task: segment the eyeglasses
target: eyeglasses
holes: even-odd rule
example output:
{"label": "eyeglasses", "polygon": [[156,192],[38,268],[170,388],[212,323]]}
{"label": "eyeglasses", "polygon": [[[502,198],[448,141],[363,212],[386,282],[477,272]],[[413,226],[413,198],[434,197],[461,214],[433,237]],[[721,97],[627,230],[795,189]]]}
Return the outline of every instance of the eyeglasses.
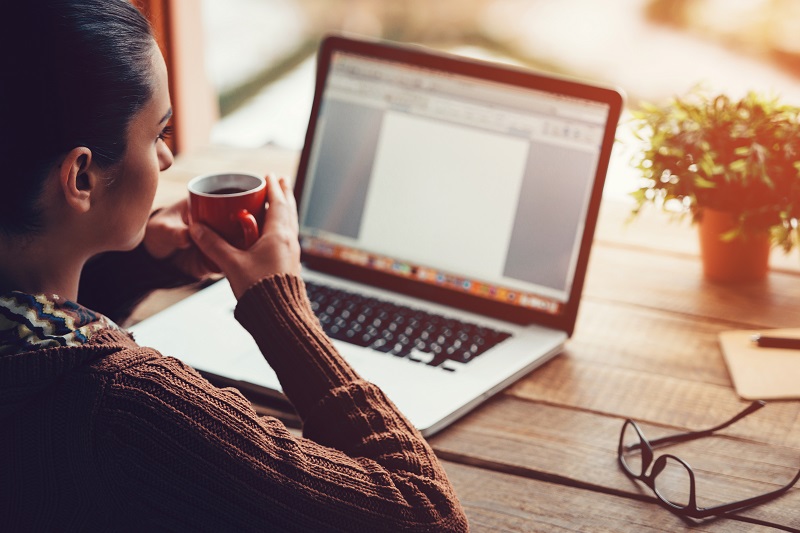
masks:
{"label": "eyeglasses", "polygon": [[669,510],[684,518],[703,519],[731,513],[764,503],[783,494],[800,480],[800,470],[787,485],[768,493],[731,503],[704,508],[697,505],[695,473],[685,461],[671,454],[663,454],[654,459],[653,449],[665,445],[688,441],[708,436],[729,426],[763,407],[766,402],[756,401],[743,411],[724,423],[706,430],[687,432],[650,440],[646,439],[638,425],[629,419],[623,424],[618,449],[618,460],[625,473],[630,477],[646,484]]}

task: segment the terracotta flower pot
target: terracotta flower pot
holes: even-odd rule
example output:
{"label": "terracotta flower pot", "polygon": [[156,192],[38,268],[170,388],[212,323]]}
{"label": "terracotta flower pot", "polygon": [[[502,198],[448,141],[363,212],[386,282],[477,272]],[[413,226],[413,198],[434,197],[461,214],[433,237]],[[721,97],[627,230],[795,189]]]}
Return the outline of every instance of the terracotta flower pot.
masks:
{"label": "terracotta flower pot", "polygon": [[768,272],[770,249],[769,235],[767,232],[754,234],[748,233],[729,241],[722,240],[721,236],[734,228],[736,223],[734,216],[727,212],[704,209],[699,220],[699,237],[704,276],[708,281],[730,283],[764,280]]}

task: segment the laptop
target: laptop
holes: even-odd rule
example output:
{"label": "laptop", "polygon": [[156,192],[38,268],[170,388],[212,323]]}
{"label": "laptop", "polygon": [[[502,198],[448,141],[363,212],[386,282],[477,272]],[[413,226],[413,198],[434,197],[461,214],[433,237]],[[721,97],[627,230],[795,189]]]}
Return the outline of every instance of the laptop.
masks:
{"label": "laptop", "polygon": [[[378,385],[425,436],[432,435],[562,351],[574,328],[603,186],[623,98],[617,90],[521,69],[437,52],[416,46],[335,36],[324,39],[318,52],[315,96],[295,183],[298,204],[304,277],[315,312],[340,353],[366,379]],[[139,343],[179,358],[208,376],[241,386],[242,390],[280,395],[280,383],[245,330],[233,319],[234,297],[223,279],[131,328]]]}

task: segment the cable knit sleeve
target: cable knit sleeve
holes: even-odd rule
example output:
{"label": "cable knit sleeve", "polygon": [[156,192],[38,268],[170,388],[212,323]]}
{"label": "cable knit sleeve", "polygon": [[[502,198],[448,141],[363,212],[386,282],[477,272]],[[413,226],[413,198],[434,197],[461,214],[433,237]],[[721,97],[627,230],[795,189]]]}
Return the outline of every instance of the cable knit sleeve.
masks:
{"label": "cable knit sleeve", "polygon": [[258,417],[247,400],[233,389],[217,389],[177,360],[145,348],[132,348],[103,361],[113,378],[106,386],[97,420],[97,445],[104,476],[126,515],[162,528],[189,530],[372,531],[467,531],[467,521],[444,471],[427,443],[377,387],[361,379],[339,356],[313,316],[300,278],[276,275],[252,287],[239,302],[235,315],[255,338],[304,421],[304,438],[294,437],[277,419]]}

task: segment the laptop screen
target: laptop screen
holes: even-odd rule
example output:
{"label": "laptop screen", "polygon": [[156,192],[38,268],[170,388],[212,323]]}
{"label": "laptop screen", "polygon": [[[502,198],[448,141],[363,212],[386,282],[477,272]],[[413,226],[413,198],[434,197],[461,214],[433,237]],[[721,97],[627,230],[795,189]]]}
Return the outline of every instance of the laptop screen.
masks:
{"label": "laptop screen", "polygon": [[472,299],[554,315],[561,314],[573,295],[583,239],[612,108],[610,103],[508,83],[448,69],[433,68],[423,61],[409,62],[346,50],[331,50],[318,92],[301,168],[303,183],[300,198],[301,245],[306,256],[320,257],[462,295]]}

